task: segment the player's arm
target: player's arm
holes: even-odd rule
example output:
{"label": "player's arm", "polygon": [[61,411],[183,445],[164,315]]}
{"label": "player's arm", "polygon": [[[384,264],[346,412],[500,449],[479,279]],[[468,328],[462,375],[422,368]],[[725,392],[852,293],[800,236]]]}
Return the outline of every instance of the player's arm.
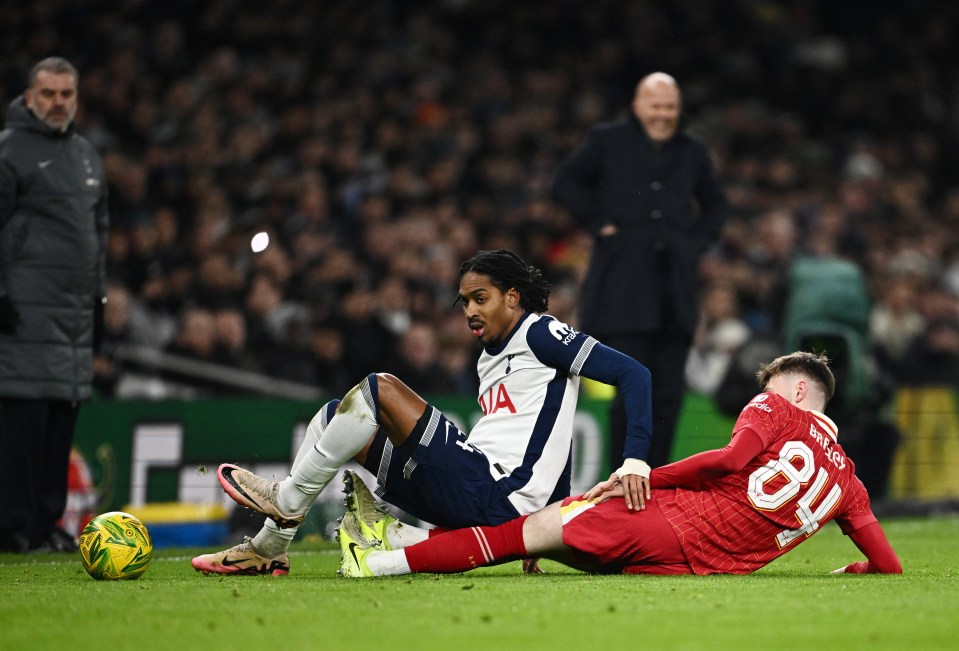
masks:
{"label": "player's arm", "polygon": [[[736,433],[730,443],[723,448],[705,451],[652,470],[650,477],[651,488],[665,488],[677,486],[686,486],[721,477],[742,469],[765,448],[761,438],[751,428],[741,428]],[[583,495],[584,499],[602,501],[610,498],[624,496],[624,491],[615,473],[607,480],[599,483]]]}
{"label": "player's arm", "polygon": [[841,573],[864,574],[870,573],[901,574],[902,568],[898,557],[892,548],[878,522],[875,521],[847,534],[861,552],[866,556],[867,561],[852,563],[833,571],[833,573]]}
{"label": "player's arm", "polygon": [[619,486],[625,499],[627,508],[640,510],[645,508],[645,501],[650,498],[650,466],[645,462],[650,448],[652,423],[651,412],[651,374],[644,366],[632,358],[600,343],[596,343],[582,367],[581,375],[617,387],[618,394],[622,396],[626,413],[627,426],[623,465],[612,473],[608,481]]}
{"label": "player's arm", "polygon": [[765,445],[762,438],[752,428],[744,427],[737,431],[728,445],[722,448],[705,451],[653,470],[651,477],[652,488],[664,488],[688,485],[719,478],[741,470],[764,449]]}

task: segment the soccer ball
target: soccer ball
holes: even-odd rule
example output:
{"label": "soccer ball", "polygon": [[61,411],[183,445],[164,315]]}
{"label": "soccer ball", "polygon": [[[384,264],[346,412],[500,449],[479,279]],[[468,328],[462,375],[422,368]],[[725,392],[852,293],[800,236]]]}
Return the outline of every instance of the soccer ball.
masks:
{"label": "soccer ball", "polygon": [[136,579],[146,571],[151,560],[153,548],[149,533],[144,525],[134,516],[119,510],[99,515],[88,523],[79,537],[79,549],[82,563],[86,571],[95,579]]}

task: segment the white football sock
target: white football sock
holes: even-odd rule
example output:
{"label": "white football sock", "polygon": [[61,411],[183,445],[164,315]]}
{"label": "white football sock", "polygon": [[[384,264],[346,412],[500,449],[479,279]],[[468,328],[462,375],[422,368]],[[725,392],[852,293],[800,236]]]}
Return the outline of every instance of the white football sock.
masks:
{"label": "white football sock", "polygon": [[336,414],[329,422],[317,443],[296,463],[291,475],[279,484],[278,505],[284,511],[294,513],[299,512],[311,505],[315,498],[335,476],[342,465],[358,454],[375,434],[378,426],[374,401],[368,377],[348,392],[340,404]]}
{"label": "white football sock", "polygon": [[296,533],[298,527],[294,527],[283,529],[278,528],[271,519],[267,519],[261,529],[251,541],[254,550],[260,555],[269,558],[275,558],[281,554],[286,553]]}
{"label": "white football sock", "polygon": [[401,549],[387,551],[373,551],[368,554],[366,558],[367,566],[374,575],[378,576],[410,574],[411,570],[407,561],[405,551]]}
{"label": "white football sock", "polygon": [[429,539],[429,530],[404,523],[400,521],[396,521],[388,524],[385,531],[388,544],[395,550],[410,546]]}
{"label": "white football sock", "polygon": [[[286,552],[297,531],[298,527],[279,529],[272,520],[268,518],[261,529],[254,537],[251,542],[256,552],[265,557],[274,558]],[[315,414],[308,426],[303,439],[293,461],[292,469],[296,469],[309,452],[319,441],[328,423],[330,403],[327,403]]]}

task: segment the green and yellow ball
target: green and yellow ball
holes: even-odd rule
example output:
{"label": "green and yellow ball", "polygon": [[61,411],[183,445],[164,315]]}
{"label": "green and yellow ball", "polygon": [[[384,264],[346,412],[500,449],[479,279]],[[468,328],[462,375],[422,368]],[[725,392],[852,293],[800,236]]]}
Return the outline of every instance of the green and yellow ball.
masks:
{"label": "green and yellow ball", "polygon": [[143,523],[131,514],[119,511],[113,511],[96,516],[84,529],[79,538],[79,550],[83,566],[93,579],[103,580],[136,579],[148,569],[152,555],[153,547],[149,533]]}

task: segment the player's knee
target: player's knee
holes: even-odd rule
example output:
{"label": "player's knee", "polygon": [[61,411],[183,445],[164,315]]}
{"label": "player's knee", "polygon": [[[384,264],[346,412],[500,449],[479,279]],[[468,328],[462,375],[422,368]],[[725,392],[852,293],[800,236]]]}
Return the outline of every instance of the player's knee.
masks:
{"label": "player's knee", "polygon": [[329,422],[335,414],[337,408],[341,401],[337,398],[328,402],[320,408],[311,420],[307,428],[307,434],[315,443],[319,441]]}
{"label": "player's knee", "polygon": [[423,406],[427,403],[407,385],[394,375],[387,373],[379,373],[368,377],[376,386],[374,392],[377,396],[377,405],[380,413],[385,414],[391,419],[399,419],[408,417],[413,412],[417,412],[414,420],[419,417]]}
{"label": "player's knee", "polygon": [[379,383],[375,374],[370,374],[344,395],[336,410],[340,414],[352,413],[357,414],[370,410],[374,416],[378,412],[379,400]]}
{"label": "player's knee", "polygon": [[406,388],[404,384],[395,376],[389,373],[378,373],[370,375],[367,379],[375,385],[375,389],[378,396],[378,402],[381,407],[388,407],[395,404],[400,400],[403,393],[402,389]]}

